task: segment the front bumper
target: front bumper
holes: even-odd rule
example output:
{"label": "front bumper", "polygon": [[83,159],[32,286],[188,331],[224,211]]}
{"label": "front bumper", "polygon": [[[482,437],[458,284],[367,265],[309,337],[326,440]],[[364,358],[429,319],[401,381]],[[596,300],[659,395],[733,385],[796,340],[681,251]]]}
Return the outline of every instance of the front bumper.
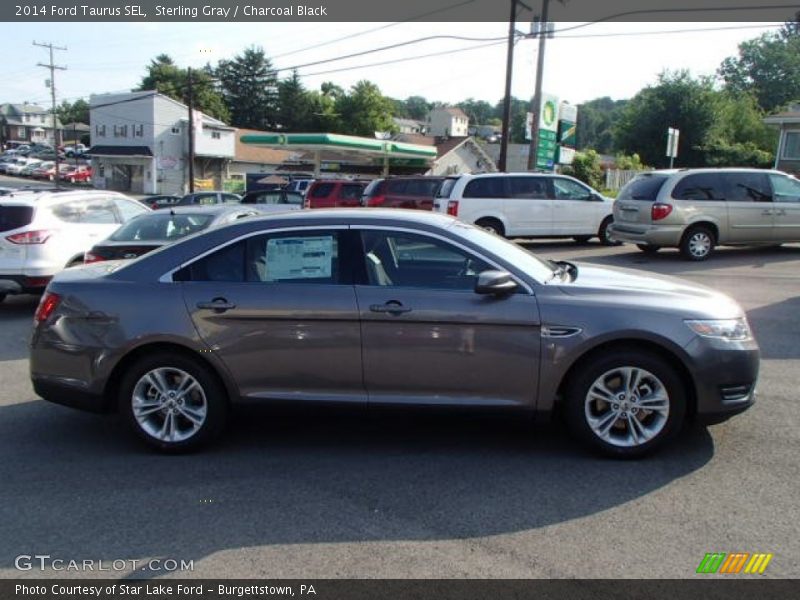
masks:
{"label": "front bumper", "polygon": [[696,415],[698,420],[706,424],[719,423],[750,408],[756,400],[756,385],[759,371],[760,353],[757,343],[753,340],[742,342],[730,342],[697,336],[687,345],[686,350],[693,358],[693,372],[696,394]]}

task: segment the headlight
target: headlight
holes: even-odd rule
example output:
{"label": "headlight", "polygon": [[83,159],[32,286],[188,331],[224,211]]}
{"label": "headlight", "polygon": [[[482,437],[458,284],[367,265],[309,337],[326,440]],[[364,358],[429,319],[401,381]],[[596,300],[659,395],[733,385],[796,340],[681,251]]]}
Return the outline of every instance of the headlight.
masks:
{"label": "headlight", "polygon": [[721,339],[729,341],[743,341],[751,339],[752,335],[748,324],[745,318],[739,318],[737,319],[711,320],[686,320],[685,323],[697,334],[704,337]]}

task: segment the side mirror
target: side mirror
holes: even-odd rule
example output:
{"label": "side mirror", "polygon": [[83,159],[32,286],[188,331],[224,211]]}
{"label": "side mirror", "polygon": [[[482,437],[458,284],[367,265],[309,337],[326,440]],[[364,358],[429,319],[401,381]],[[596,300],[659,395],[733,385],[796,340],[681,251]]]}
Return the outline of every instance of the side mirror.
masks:
{"label": "side mirror", "polygon": [[518,284],[514,281],[510,273],[504,271],[494,270],[487,270],[479,273],[475,286],[475,293],[487,295],[505,295],[513,293],[518,288]]}

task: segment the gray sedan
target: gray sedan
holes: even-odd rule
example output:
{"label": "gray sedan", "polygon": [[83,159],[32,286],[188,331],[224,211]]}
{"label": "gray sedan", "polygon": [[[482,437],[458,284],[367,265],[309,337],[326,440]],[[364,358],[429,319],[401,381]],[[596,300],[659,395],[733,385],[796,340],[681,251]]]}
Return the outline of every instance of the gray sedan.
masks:
{"label": "gray sedan", "polygon": [[187,451],[210,441],[222,431],[229,411],[240,400],[341,403],[364,406],[394,405],[480,407],[543,414],[562,412],[575,436],[593,448],[620,458],[648,454],[674,435],[688,417],[717,423],[748,408],[754,401],[760,354],[741,308],[726,295],[677,279],[625,270],[544,260],[495,235],[443,215],[401,210],[340,209],[296,212],[249,219],[193,236],[131,262],[88,265],[65,271],[53,278],[36,312],[30,364],[34,390],[46,400],[88,410],[119,411],[142,440],[163,451]]}

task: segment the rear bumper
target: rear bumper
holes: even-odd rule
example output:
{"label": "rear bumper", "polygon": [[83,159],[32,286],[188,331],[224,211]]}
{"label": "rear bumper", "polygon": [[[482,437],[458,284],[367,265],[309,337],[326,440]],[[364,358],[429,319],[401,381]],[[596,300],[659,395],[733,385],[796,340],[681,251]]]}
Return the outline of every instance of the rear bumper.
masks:
{"label": "rear bumper", "polygon": [[9,294],[40,293],[44,290],[53,276],[37,276],[15,275],[0,273],[0,293]]}
{"label": "rear bumper", "polygon": [[69,407],[96,413],[112,412],[102,395],[93,393],[85,389],[62,382],[38,377],[32,375],[31,379],[35,393],[47,401]]}
{"label": "rear bumper", "polygon": [[635,224],[620,223],[614,222],[608,229],[609,235],[613,241],[637,244],[651,245],[665,247],[678,247],[683,233],[683,226],[677,225],[668,225],[658,226]]}

